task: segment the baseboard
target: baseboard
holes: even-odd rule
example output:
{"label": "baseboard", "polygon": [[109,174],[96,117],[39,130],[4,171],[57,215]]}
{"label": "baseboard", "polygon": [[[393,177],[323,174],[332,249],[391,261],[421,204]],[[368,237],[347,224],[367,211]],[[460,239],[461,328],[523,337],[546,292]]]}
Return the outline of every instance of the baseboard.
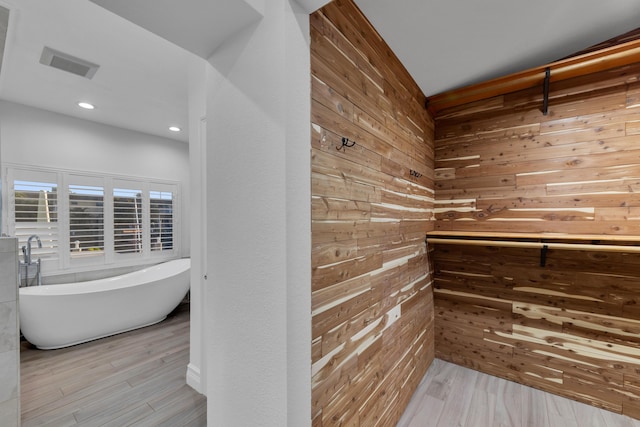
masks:
{"label": "baseboard", "polygon": [[204,383],[201,378],[200,368],[190,363],[187,368],[186,379],[186,383],[200,394],[206,395],[204,388]]}

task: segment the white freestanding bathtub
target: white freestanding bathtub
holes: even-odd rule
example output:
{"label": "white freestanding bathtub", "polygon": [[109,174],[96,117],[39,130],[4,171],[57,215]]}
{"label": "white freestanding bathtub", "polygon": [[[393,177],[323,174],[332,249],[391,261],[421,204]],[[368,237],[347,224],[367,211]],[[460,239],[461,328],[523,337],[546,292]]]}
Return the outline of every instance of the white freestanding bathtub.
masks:
{"label": "white freestanding bathtub", "polygon": [[26,340],[41,349],[54,349],[69,346],[150,325],[162,321],[182,300],[189,289],[190,259],[179,259],[152,266],[138,271],[110,278],[67,284],[36,286],[19,288],[19,306],[20,328]]}

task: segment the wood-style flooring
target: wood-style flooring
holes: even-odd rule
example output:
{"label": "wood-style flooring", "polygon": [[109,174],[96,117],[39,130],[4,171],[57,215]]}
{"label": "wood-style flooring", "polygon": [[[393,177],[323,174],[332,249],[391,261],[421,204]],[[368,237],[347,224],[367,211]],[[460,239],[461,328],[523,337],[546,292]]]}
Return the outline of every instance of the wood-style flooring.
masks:
{"label": "wood-style flooring", "polygon": [[[151,427],[206,426],[206,398],[192,390],[185,381],[189,347],[189,318],[188,305],[183,305],[164,321],[152,326],[60,350],[39,351],[23,341],[21,349],[22,426],[91,426],[140,426]],[[640,421],[478,372],[436,359],[421,382],[397,427],[640,427]]]}
{"label": "wood-style flooring", "polygon": [[431,366],[415,392],[397,427],[549,427],[640,427],[640,421],[515,383],[436,359]]}
{"label": "wood-style flooring", "polygon": [[183,304],[164,321],[158,324],[137,330],[59,350],[38,350],[26,342],[21,344],[21,400],[22,426],[112,426],[116,427],[131,426],[206,426],[206,398],[186,385],[185,378],[189,355],[189,313],[187,304]]}

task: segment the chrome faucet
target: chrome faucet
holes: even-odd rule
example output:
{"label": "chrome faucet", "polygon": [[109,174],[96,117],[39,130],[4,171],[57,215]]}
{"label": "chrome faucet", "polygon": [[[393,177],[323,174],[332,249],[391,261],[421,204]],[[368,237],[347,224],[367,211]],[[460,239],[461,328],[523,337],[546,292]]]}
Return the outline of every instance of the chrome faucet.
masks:
{"label": "chrome faucet", "polygon": [[[40,258],[34,263],[32,259],[32,242],[35,238],[39,248],[42,248],[42,243],[38,235],[31,235],[27,241],[27,245],[22,246],[23,260],[19,262],[19,280],[20,286],[31,286],[34,278],[36,279],[36,285],[38,286],[42,285],[41,264]],[[33,274],[33,270],[35,270],[35,274]]]}
{"label": "chrome faucet", "polygon": [[37,242],[38,246],[38,248],[42,248],[42,243],[40,238],[36,235],[32,235],[28,238],[27,243],[27,251],[26,256],[25,263],[29,265],[32,263],[31,255],[32,251],[32,241],[34,238]]}

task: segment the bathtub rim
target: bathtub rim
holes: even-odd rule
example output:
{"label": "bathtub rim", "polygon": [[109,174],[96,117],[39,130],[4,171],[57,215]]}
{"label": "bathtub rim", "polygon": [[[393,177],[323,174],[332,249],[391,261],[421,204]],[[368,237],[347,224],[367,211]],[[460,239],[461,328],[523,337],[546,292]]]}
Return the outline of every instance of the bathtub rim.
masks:
{"label": "bathtub rim", "polygon": [[[134,278],[138,276],[142,276],[149,273],[149,270],[155,270],[165,269],[171,272],[170,276],[178,275],[185,271],[190,269],[191,262],[189,257],[163,261],[155,264],[149,265],[137,270],[114,276],[98,279],[66,283],[35,286],[19,287],[19,296],[47,296],[51,297],[60,296],[67,296],[76,294],[108,292],[128,287],[142,286],[158,279],[150,278],[132,284],[127,282],[126,279]],[[176,269],[169,270],[169,264],[176,266]]]}

